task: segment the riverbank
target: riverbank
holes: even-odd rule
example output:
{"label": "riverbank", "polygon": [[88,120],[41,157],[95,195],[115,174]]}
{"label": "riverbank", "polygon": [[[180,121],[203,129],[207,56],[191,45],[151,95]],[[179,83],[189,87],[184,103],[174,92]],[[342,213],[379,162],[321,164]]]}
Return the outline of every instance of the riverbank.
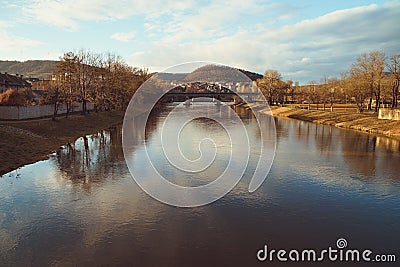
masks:
{"label": "riverbank", "polygon": [[124,111],[114,111],[112,112],[106,112],[92,113],[85,115],[73,115],[68,118],[58,118],[56,122],[49,119],[45,119],[26,121],[7,122],[3,121],[0,122],[0,175],[4,174],[27,164],[33,163],[47,158],[49,154],[56,150],[61,146],[73,142],[78,138],[85,135],[95,133],[101,130],[106,129],[119,124],[123,123]]}
{"label": "riverbank", "polygon": [[[340,128],[350,129],[367,133],[386,136],[398,139],[400,139],[400,121],[386,120],[378,119],[376,115],[370,114],[335,112],[316,110],[311,110],[288,107],[274,107],[271,107],[271,109],[273,116],[284,117],[306,121],[321,124],[331,125]],[[267,113],[268,111],[260,105],[252,104],[251,107],[256,111],[262,113]]]}

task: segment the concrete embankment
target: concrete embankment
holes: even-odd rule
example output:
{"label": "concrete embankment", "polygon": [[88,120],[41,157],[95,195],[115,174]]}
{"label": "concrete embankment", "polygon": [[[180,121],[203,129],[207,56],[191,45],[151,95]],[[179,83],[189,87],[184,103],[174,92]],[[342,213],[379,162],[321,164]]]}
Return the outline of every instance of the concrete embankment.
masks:
{"label": "concrete embankment", "polygon": [[[371,114],[349,113],[340,113],[317,110],[311,110],[287,107],[271,107],[271,109],[273,116],[284,117],[306,121],[321,124],[331,125],[340,128],[345,128],[372,134],[388,136],[393,138],[400,139],[400,121],[378,119],[377,116]],[[270,112],[260,105],[255,104],[250,106],[257,112],[265,113]]]}

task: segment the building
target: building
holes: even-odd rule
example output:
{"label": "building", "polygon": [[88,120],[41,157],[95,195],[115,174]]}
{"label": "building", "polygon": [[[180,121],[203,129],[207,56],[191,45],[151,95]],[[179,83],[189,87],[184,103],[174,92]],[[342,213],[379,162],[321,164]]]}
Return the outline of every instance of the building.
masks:
{"label": "building", "polygon": [[53,84],[53,81],[51,80],[47,80],[44,79],[40,80],[32,81],[31,84],[33,90],[40,90],[47,91],[52,88]]}
{"label": "building", "polygon": [[4,73],[0,73],[0,93],[1,93],[9,89],[19,90],[21,89],[30,88],[31,86],[32,85],[23,79],[23,75],[17,75],[19,74],[13,75],[9,74],[6,72]]}

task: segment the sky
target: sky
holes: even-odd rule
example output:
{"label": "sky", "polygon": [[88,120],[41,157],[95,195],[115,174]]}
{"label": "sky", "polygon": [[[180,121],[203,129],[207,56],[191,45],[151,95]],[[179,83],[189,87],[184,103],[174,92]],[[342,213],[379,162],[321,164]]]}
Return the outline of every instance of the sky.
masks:
{"label": "sky", "polygon": [[110,52],[119,55],[129,64],[136,67],[144,67],[152,71],[161,71],[171,66],[186,62],[197,61],[211,61],[260,73],[268,69],[278,70],[285,79],[299,80],[302,84],[312,80],[319,81],[325,74],[329,77],[339,77],[340,73],[349,69],[358,55],[375,50],[379,50],[389,56],[400,52],[400,1],[338,0],[319,1],[304,0],[282,1],[234,0],[221,1],[167,0],[38,0],[31,1],[17,0],[0,0],[0,60],[14,60],[47,59],[56,60],[66,52],[84,49],[100,53]]}

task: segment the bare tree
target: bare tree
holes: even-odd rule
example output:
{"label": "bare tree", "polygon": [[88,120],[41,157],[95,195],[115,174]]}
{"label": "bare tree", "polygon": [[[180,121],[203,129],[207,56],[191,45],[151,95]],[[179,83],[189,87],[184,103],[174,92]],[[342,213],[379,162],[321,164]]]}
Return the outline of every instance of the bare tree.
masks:
{"label": "bare tree", "polygon": [[336,100],[338,94],[340,90],[339,80],[337,78],[333,77],[328,79],[328,85],[327,89],[329,97],[330,109],[331,112],[333,112],[334,104]]}
{"label": "bare tree", "polygon": [[52,104],[53,106],[53,111],[52,120],[55,121],[58,114],[59,108],[63,101],[61,93],[63,85],[62,79],[63,78],[57,75],[53,75],[52,78],[51,84],[48,90],[47,99],[46,103],[47,102]]}
{"label": "bare tree", "polygon": [[325,112],[326,108],[326,104],[329,93],[329,87],[327,74],[326,76],[325,74],[321,80],[321,82],[322,86],[319,87],[320,91],[319,94],[321,101],[322,99],[323,105],[323,109]]}
{"label": "bare tree", "polygon": [[317,103],[316,108],[318,111],[319,107],[318,104],[319,100],[318,91],[318,83],[314,80],[313,80],[308,83],[306,92],[308,101],[308,109],[311,109],[311,103]]}
{"label": "bare tree", "polygon": [[58,63],[56,67],[54,74],[57,78],[61,84],[60,90],[60,94],[67,108],[66,117],[70,114],[72,107],[73,103],[76,99],[77,82],[76,79],[76,67],[77,69],[76,60],[76,56],[73,52],[65,53]]}
{"label": "bare tree", "polygon": [[[362,113],[364,111],[365,107],[366,99],[371,96],[370,95],[370,85],[366,79],[364,79],[364,75],[359,73],[359,71],[353,68],[350,72],[350,77],[345,80],[344,80],[346,88],[347,88],[348,95],[352,97],[354,100],[357,106],[358,110],[358,112]],[[371,102],[369,102],[370,106]]]}
{"label": "bare tree", "polygon": [[288,84],[283,81],[282,82],[282,77],[280,73],[278,71],[274,70],[267,70],[264,74],[263,78],[257,80],[257,85],[260,89],[266,98],[270,105],[272,105],[275,103],[283,102],[286,91]]}
{"label": "bare tree", "polygon": [[387,65],[388,70],[390,71],[391,77],[391,84],[392,104],[392,108],[396,108],[398,105],[399,96],[400,84],[400,54],[394,54],[396,55],[392,55],[389,59],[389,63]]}
{"label": "bare tree", "polygon": [[385,62],[385,54],[381,52],[377,51],[373,51],[368,54],[365,53],[358,57],[352,67],[353,76],[366,81],[368,85],[370,93],[370,97],[369,102],[368,109],[372,110],[372,102],[374,96],[376,101],[375,109],[376,113],[378,111],[381,99],[381,82],[383,78],[384,74]]}
{"label": "bare tree", "polygon": [[92,103],[96,112],[106,110],[123,109],[128,105],[131,98],[140,85],[151,76],[146,69],[140,69],[132,67],[127,64],[119,57],[113,54],[109,53],[105,55],[91,52],[86,50],[81,50],[77,53],[71,52],[65,53],[60,59],[53,74],[55,78],[48,100],[49,103],[55,104],[55,115],[59,105],[62,101],[67,107],[67,117],[72,107],[73,102],[78,101],[82,104],[82,113],[86,114],[88,111],[87,103]]}

